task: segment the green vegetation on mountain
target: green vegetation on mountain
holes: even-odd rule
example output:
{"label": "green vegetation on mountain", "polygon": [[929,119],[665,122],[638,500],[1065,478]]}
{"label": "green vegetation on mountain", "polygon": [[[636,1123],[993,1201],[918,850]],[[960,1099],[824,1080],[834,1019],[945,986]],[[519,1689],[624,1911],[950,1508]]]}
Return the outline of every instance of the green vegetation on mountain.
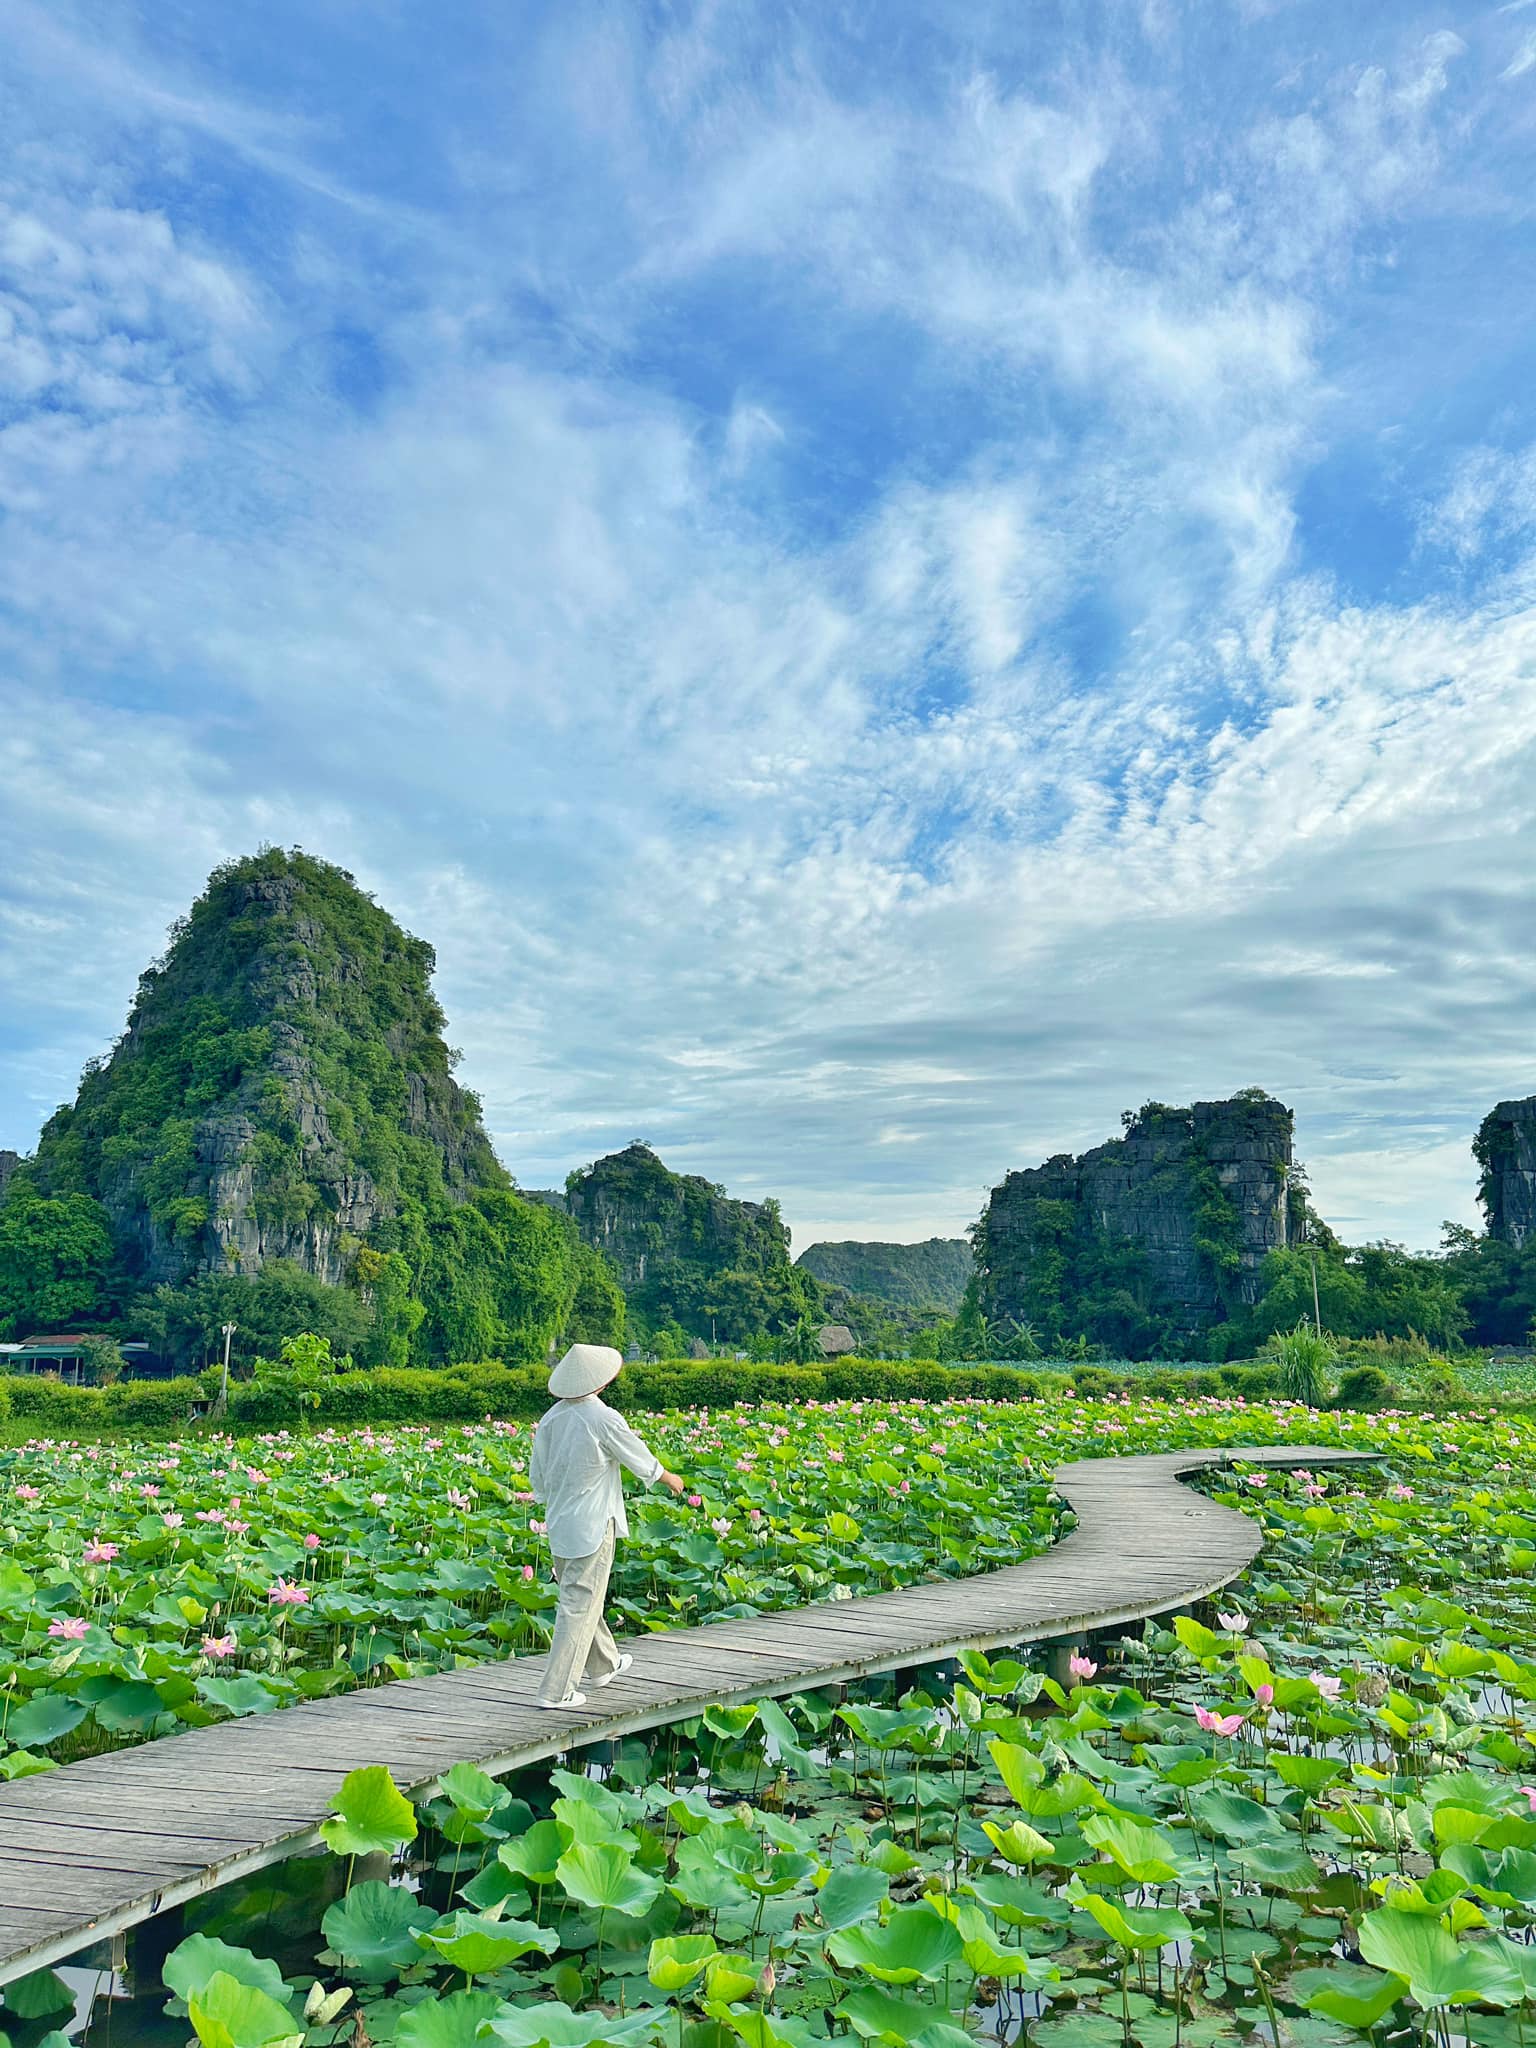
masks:
{"label": "green vegetation on mountain", "polygon": [[[52,1233],[58,1280],[0,1297],[8,1326],[18,1330],[61,1313],[98,1320],[124,1308],[154,1325],[180,1358],[209,1343],[208,1313],[252,1329],[281,1327],[284,1289],[305,1299],[306,1327],[335,1331],[380,1365],[472,1358],[534,1359],[563,1334],[613,1336],[622,1326],[622,1303],[611,1277],[562,1216],[522,1200],[492,1152],[475,1097],[455,1082],[440,1009],[431,990],[432,948],[403,931],[344,871],[301,853],[272,849],[222,867],[141,981],[125,1033],[109,1056],[87,1066],[76,1102],[49,1119],[35,1156],[11,1176],[0,1230]],[[90,1227],[103,1221],[111,1246],[108,1271]]]}
{"label": "green vegetation on mountain", "polygon": [[967,1239],[932,1238],[914,1243],[824,1241],[813,1244],[798,1256],[797,1265],[819,1282],[846,1295],[897,1309],[937,1310],[950,1314],[957,1312],[973,1268],[972,1249]]}
{"label": "green vegetation on mountain", "polygon": [[635,1333],[661,1350],[685,1349],[687,1339],[742,1344],[754,1338],[795,1329],[820,1308],[814,1282],[789,1261],[789,1234],[773,1199],[758,1204],[729,1197],[723,1188],[700,1177],[672,1172],[647,1145],[637,1142],[567,1177],[566,1211],[588,1245],[603,1255],[617,1271]]}

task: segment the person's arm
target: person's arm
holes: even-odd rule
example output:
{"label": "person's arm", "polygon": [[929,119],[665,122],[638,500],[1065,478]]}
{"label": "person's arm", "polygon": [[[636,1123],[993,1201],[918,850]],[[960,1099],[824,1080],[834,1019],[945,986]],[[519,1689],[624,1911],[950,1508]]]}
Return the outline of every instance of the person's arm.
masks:
{"label": "person's arm", "polygon": [[606,1435],[609,1448],[621,1465],[650,1486],[659,1483],[667,1486],[675,1496],[681,1495],[686,1482],[677,1474],[669,1471],[623,1418],[610,1408]]}
{"label": "person's arm", "polygon": [[542,1503],[545,1499],[544,1470],[545,1461],[542,1428],[536,1426],[533,1437],[528,1469],[529,1487],[536,1500]]}

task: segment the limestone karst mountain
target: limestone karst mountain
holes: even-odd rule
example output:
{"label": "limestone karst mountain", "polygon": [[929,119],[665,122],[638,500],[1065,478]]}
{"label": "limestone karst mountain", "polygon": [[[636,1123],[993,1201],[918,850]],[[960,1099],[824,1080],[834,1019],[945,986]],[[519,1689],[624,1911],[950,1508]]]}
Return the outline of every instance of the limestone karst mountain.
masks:
{"label": "limestone karst mountain", "polygon": [[733,1197],[701,1176],[675,1173],[644,1143],[636,1142],[568,1178],[563,1205],[585,1241],[611,1261],[640,1327],[649,1332],[670,1326],[702,1340],[739,1341],[792,1324],[814,1311],[816,1288],[790,1263],[788,1231],[773,1200],[757,1203]]}
{"label": "limestone karst mountain", "polygon": [[1123,1135],[1076,1157],[1060,1154],[1040,1166],[1009,1173],[993,1193],[975,1233],[980,1304],[987,1317],[1039,1326],[1046,1335],[1082,1327],[1079,1295],[1122,1301],[1125,1321],[1160,1320],[1171,1333],[1210,1325],[1256,1297],[1264,1257],[1293,1241],[1305,1214],[1304,1198],[1293,1180],[1292,1111],[1260,1090],[1247,1090],[1233,1099],[1178,1108],[1153,1102],[1127,1117]]}
{"label": "limestone karst mountain", "polygon": [[91,1197],[106,1215],[125,1290],[184,1287],[214,1277],[252,1279],[278,1264],[361,1294],[388,1358],[536,1357],[567,1325],[576,1291],[602,1277],[565,1220],[520,1198],[489,1144],[476,1098],[456,1082],[431,979],[435,956],[337,868],[303,853],[268,850],[220,868],[140,984],[122,1039],[84,1074],[76,1102],[57,1111],[19,1174],[36,1194]]}
{"label": "limestone karst mountain", "polygon": [[952,1315],[959,1307],[974,1266],[969,1240],[936,1237],[912,1243],[873,1241],[822,1241],[808,1246],[795,1262],[823,1285],[897,1309],[934,1309]]}

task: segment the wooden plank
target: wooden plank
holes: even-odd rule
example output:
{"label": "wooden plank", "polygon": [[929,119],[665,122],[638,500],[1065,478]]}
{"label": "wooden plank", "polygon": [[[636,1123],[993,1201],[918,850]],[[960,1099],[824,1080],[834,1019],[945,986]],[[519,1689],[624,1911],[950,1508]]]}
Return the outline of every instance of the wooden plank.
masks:
{"label": "wooden plank", "polygon": [[[1056,1472],[1055,1487],[1076,1514],[1076,1526],[1045,1554],[968,1579],[938,1579],[858,1598],[644,1634],[630,1642],[636,1667],[579,1710],[545,1714],[535,1705],[546,1662],[543,1653],[380,1686],[178,1736],[0,1787],[0,1985],[173,1904],[310,1847],[341,1777],[357,1765],[385,1763],[408,1789],[424,1788],[460,1757],[500,1772],[697,1714],[711,1702],[814,1689],[848,1676],[948,1658],[966,1644],[1013,1645],[1172,1609],[1216,1590],[1251,1562],[1261,1539],[1252,1520],[1176,1485],[1180,1475],[1223,1462],[1224,1452],[1202,1451],[1077,1462]],[[1318,1467],[1363,1454],[1288,1445],[1241,1454],[1255,1464]]]}

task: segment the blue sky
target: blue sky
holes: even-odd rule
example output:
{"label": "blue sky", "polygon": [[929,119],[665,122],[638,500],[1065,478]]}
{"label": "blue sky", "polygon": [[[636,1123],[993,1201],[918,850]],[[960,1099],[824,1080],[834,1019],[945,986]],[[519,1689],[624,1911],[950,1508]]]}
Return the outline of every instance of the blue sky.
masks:
{"label": "blue sky", "polygon": [[338,860],[439,951],[439,990],[504,1160],[533,1186],[636,1136],[742,1193],[778,1192],[797,1239],[960,1230],[1005,1170],[1110,1135],[1122,1107],[1264,1085],[1291,1102],[1321,1208],[1347,1235],[1433,1243],[1442,1217],[1473,1214],[1469,1133],[1495,1099],[1536,1092],[1532,775],[1536,762],[1535,7],[1209,0],[1010,5],[385,6],[333,0],[216,11],[188,0],[0,0],[0,792],[0,1142],[21,1148],[121,1026],[138,972],[218,859],[275,840]]}

